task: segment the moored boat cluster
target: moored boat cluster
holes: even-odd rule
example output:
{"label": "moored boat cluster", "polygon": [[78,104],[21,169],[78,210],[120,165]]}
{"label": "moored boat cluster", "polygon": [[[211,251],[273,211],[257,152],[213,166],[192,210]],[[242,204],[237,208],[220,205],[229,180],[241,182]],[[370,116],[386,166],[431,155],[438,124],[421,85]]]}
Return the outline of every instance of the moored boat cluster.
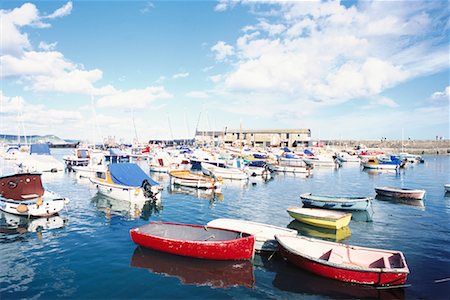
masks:
{"label": "moored boat cluster", "polygon": [[[64,157],[65,165],[81,177],[87,177],[99,192],[109,197],[132,202],[160,202],[163,187],[137,165],[131,162],[132,158],[146,161],[151,172],[169,173],[170,185],[212,191],[219,194],[225,180],[248,181],[254,178],[268,180],[273,172],[302,173],[309,177],[316,168],[322,167],[339,168],[343,163],[360,162],[364,168],[391,169],[394,164],[396,169],[420,160],[410,161],[392,156],[388,160],[379,154],[374,155],[365,153],[359,156],[344,152],[331,154],[317,154],[307,149],[299,153],[285,149],[281,151],[244,150],[228,148],[194,149],[183,147],[170,149],[159,148],[145,148],[139,153],[132,154],[116,149],[105,151],[87,148],[75,149],[74,155]],[[401,251],[368,248],[303,237],[297,230],[243,220],[231,219],[216,219],[206,224],[191,224],[160,222],[153,222],[130,230],[131,239],[140,246],[177,255],[214,260],[250,260],[257,251],[279,252],[288,262],[318,275],[342,281],[371,285],[400,285],[405,283],[409,272],[405,257]],[[58,168],[27,169],[26,159],[21,158],[18,172],[0,177],[0,209],[12,214],[35,217],[56,215],[68,203],[68,199],[44,189],[41,180],[41,172],[55,172]],[[302,206],[287,207],[287,213],[296,220],[314,227],[325,228],[338,231],[347,228],[354,212],[365,211],[371,207],[372,196],[323,195],[311,193],[299,193]],[[400,199],[423,200],[426,191],[394,187],[378,187],[374,189],[378,196]]]}

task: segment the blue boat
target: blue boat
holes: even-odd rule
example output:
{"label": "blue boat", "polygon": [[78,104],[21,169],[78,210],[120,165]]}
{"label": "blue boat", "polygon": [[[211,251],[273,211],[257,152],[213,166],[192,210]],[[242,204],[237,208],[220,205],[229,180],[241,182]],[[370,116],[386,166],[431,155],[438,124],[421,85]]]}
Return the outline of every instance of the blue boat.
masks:
{"label": "blue boat", "polygon": [[317,207],[326,209],[343,210],[356,210],[361,211],[367,210],[371,203],[372,197],[331,196],[323,195],[314,195],[311,193],[300,194],[304,207]]}

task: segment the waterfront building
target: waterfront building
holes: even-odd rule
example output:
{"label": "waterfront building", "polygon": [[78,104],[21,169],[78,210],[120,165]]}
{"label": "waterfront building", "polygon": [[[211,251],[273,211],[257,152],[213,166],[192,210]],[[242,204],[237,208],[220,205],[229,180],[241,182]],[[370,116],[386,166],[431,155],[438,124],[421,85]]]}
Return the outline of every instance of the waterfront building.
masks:
{"label": "waterfront building", "polygon": [[220,144],[236,146],[243,145],[258,147],[278,146],[283,147],[305,147],[310,146],[311,138],[311,129],[263,129],[259,130],[247,129],[227,129],[226,127],[224,131],[196,131],[195,140],[196,144]]}

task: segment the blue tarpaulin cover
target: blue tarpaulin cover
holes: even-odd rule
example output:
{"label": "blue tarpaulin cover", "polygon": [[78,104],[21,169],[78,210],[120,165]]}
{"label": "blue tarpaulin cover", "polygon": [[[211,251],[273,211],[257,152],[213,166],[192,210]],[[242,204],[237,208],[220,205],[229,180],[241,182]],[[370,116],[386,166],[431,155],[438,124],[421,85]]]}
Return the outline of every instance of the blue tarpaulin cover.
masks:
{"label": "blue tarpaulin cover", "polygon": [[51,155],[50,152],[49,145],[47,144],[31,144],[30,149],[30,154],[47,155]]}
{"label": "blue tarpaulin cover", "polygon": [[131,163],[119,163],[115,164],[110,164],[109,167],[110,172],[113,182],[117,184],[134,187],[141,187],[144,180],[148,180],[148,181],[152,187],[159,184],[149,177],[137,164]]}
{"label": "blue tarpaulin cover", "polygon": [[305,149],[304,152],[304,154],[311,156],[315,154],[314,153],[307,149]]}

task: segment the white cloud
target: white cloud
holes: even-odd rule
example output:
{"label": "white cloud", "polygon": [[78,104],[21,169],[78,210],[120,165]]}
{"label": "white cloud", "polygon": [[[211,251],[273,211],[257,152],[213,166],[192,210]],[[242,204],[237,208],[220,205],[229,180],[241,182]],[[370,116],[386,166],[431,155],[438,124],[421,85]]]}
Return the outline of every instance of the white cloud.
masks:
{"label": "white cloud", "polygon": [[215,56],[216,60],[221,61],[225,60],[227,57],[234,54],[234,50],[233,46],[228,45],[224,42],[223,41],[219,41],[212,47],[211,48],[212,51],[215,52]]}
{"label": "white cloud", "polygon": [[64,126],[70,128],[84,118],[78,110],[58,110],[49,108],[43,105],[38,105],[29,103],[20,96],[12,96],[12,97],[4,95],[2,91],[0,91],[1,112],[2,124],[4,132],[16,133],[18,126],[24,127],[27,134],[33,134],[45,132],[47,133],[54,132],[54,125],[59,125],[64,124]]}
{"label": "white cloud", "polygon": [[439,91],[432,94],[431,98],[435,100],[437,100],[444,99],[449,100],[450,92],[450,86],[447,86],[443,91]]}
{"label": "white cloud", "polygon": [[1,110],[0,112],[5,114],[12,113],[16,113],[22,111],[24,107],[25,102],[23,98],[24,97],[18,96],[10,97],[3,95],[3,91],[0,91],[0,96]]}
{"label": "white cloud", "polygon": [[[276,2],[264,1],[265,5],[254,5],[249,1],[241,1],[245,5],[250,5],[256,15],[268,15],[272,17],[260,19],[254,24],[247,24],[243,29],[244,34],[237,38],[234,44],[220,41],[211,49],[218,61],[229,62],[232,71],[216,76],[217,89],[235,94],[250,95],[261,93],[271,94],[274,99],[283,99],[305,103],[311,100],[333,105],[354,99],[367,97],[372,98],[387,89],[412,78],[448,68],[448,45],[442,37],[436,37],[436,28],[449,16],[438,12],[447,7],[441,3],[434,3],[430,5],[414,2],[408,5],[401,1],[387,2],[362,2],[347,8],[338,1],[320,2],[300,1],[296,2],[284,1]],[[385,100],[377,104],[394,107],[396,103]],[[227,9],[230,2],[221,0],[222,7]]]}
{"label": "white cloud", "polygon": [[172,77],[173,79],[184,78],[189,76],[189,73],[187,72],[183,73],[178,73],[173,75]]}
{"label": "white cloud", "polygon": [[203,98],[208,98],[208,93],[207,93],[203,91],[192,91],[187,93],[186,92],[186,96],[192,98],[200,98],[205,99]]}
{"label": "white cloud", "polygon": [[147,2],[144,7],[145,8],[143,8],[139,11],[144,14],[145,13],[147,13],[155,7],[153,3],[151,2]]}
{"label": "white cloud", "polygon": [[53,19],[66,16],[70,14],[72,10],[73,6],[72,7],[72,2],[68,2],[63,6],[54,11],[53,13],[47,16],[46,16],[42,18],[49,19]]}
{"label": "white cloud", "polygon": [[55,50],[57,43],[58,42],[51,43],[47,43],[42,41],[40,42],[38,47],[43,50],[46,51],[51,51]]}
{"label": "white cloud", "polygon": [[0,45],[0,63],[2,67],[2,71],[0,75],[3,78],[19,78],[25,85],[25,89],[37,91],[72,93],[95,95],[103,95],[117,92],[114,88],[108,85],[95,88],[94,84],[100,80],[103,75],[102,71],[97,69],[87,70],[65,58],[63,54],[54,50],[58,42],[50,43],[40,41],[38,46],[42,51],[34,51],[26,33],[21,33],[21,28],[25,26],[31,26],[41,28],[45,28],[51,26],[42,20],[49,20],[70,15],[72,8],[72,2],[68,2],[63,6],[46,16],[41,16],[39,12],[34,4],[27,3],[18,8],[11,10],[0,10],[0,17],[2,20],[2,26],[1,30],[2,42]]}
{"label": "white cloud", "polygon": [[374,98],[370,100],[370,105],[369,105],[363,108],[370,109],[371,109],[376,107],[383,106],[391,108],[396,108],[400,106],[394,101],[394,100],[387,97],[374,97]]}
{"label": "white cloud", "polygon": [[127,108],[131,106],[135,108],[144,108],[148,106],[151,102],[160,99],[167,99],[172,98],[172,95],[165,90],[163,86],[150,86],[143,89],[133,89],[126,91],[117,91],[116,93],[100,98],[97,102],[97,106],[102,108],[111,107],[125,107]]}

